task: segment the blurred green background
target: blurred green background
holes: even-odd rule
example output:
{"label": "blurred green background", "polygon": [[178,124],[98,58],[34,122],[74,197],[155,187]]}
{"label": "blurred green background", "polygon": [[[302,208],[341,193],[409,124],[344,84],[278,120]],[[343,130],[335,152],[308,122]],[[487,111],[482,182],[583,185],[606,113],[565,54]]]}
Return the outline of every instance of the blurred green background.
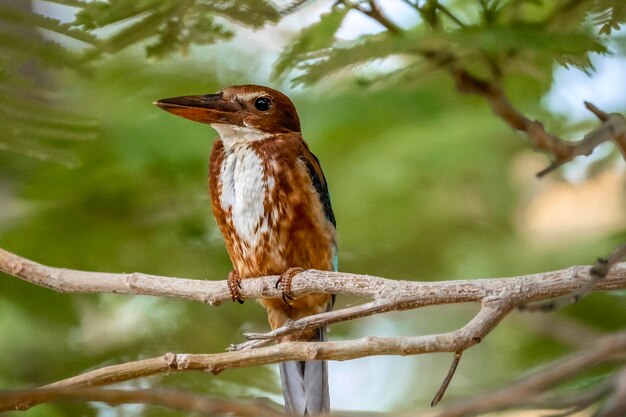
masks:
{"label": "blurred green background", "polygon": [[[10,71],[25,72],[7,62],[0,111],[5,128],[0,154],[0,246],[41,263],[66,268],[115,272],[135,272],[203,279],[224,279],[232,267],[210,210],[206,182],[208,156],[215,133],[210,127],[170,116],[150,103],[163,97],[214,92],[227,85],[249,83],[269,84],[290,94],[300,113],[304,137],[321,161],[329,184],[339,232],[340,270],[406,280],[444,280],[526,274],[591,263],[625,238],[623,162],[607,147],[597,157],[577,162],[541,181],[533,177],[549,160],[530,151],[527,142],[494,117],[483,99],[459,94],[446,73],[429,71],[407,83],[369,83],[359,74],[345,73],[309,87],[292,88],[288,81],[269,82],[270,66],[287,40],[318,15],[322,6],[312,6],[258,32],[236,27],[234,39],[211,46],[191,47],[187,54],[169,54],[158,60],[147,56],[140,44],[92,61],[87,69],[38,67],[26,99],[10,92],[21,87]],[[265,331],[268,327],[263,309],[253,302],[212,307],[196,303],[145,297],[58,294],[1,274],[0,289],[0,390],[34,387],[103,366],[174,352],[222,352],[229,344],[240,342],[244,331]],[[466,353],[445,400],[449,400],[496,387],[537,366],[576,349],[599,334],[624,327],[626,312],[624,294],[592,294],[577,304],[550,315],[512,313],[484,342]],[[449,354],[399,358],[372,358],[331,364],[331,395],[335,408],[377,411],[427,407],[449,365]],[[577,70],[555,69],[548,62],[541,77],[513,76],[506,86],[516,104],[557,133],[572,137],[594,124],[589,119],[567,118],[564,95],[579,91],[591,79]],[[233,399],[265,397],[281,401],[277,368],[269,366],[229,371],[217,376],[194,373],[152,377],[126,383],[123,387],[175,387]],[[451,330],[463,325],[478,310],[476,305],[454,305],[384,315],[333,326],[329,338],[337,341],[367,335],[414,335]],[[184,414],[153,407],[58,404],[41,405],[17,416],[159,416]],[[70,20],[76,9],[35,2],[38,12]],[[12,124],[21,99],[29,100],[28,115],[19,131]],[[599,68],[625,62],[618,51],[611,57],[593,57]],[[603,69],[592,80],[608,77],[607,85],[626,81]],[[368,31],[361,20],[344,21],[346,31]],[[626,101],[606,103],[610,111],[626,111]],[[76,134],[55,138],[53,133],[64,126]],[[603,100],[602,90],[595,89],[582,98]],[[340,296],[336,308],[362,301]],[[585,203],[599,195],[602,203]]]}

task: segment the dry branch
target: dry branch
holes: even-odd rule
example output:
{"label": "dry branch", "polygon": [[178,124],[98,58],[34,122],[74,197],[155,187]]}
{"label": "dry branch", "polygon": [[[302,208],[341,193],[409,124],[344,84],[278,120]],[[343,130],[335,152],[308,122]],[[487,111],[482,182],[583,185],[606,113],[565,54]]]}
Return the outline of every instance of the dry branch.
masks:
{"label": "dry branch", "polygon": [[259,401],[251,402],[233,402],[211,399],[204,395],[174,390],[128,389],[76,388],[42,388],[44,389],[25,390],[9,392],[0,392],[0,409],[7,410],[6,404],[14,405],[13,410],[24,410],[35,404],[44,403],[73,401],[88,402],[102,402],[112,406],[124,404],[146,404],[162,406],[173,409],[189,412],[199,413],[210,416],[270,417],[283,417],[287,415]]}
{"label": "dry branch", "polygon": [[[65,388],[103,386],[152,375],[188,371],[201,371],[213,374],[217,374],[230,369],[277,363],[287,361],[320,360],[346,360],[378,355],[411,355],[438,352],[455,352],[464,350],[480,342],[499,322],[510,310],[499,301],[484,303],[479,313],[462,328],[451,332],[433,335],[409,337],[375,337],[371,336],[355,340],[336,342],[286,342],[276,345],[256,349],[214,354],[171,354],[102,368],[50,384],[41,388]],[[14,409],[17,404],[0,402],[0,411]],[[32,402],[21,402],[22,409],[38,404],[34,398]]]}
{"label": "dry branch", "polygon": [[615,249],[607,258],[600,258],[590,270],[590,279],[586,281],[577,289],[568,295],[545,302],[528,305],[521,305],[519,309],[531,311],[552,311],[569,304],[575,303],[595,288],[598,282],[604,279],[615,265],[626,257],[626,244],[622,244]]}
{"label": "dry branch", "polygon": [[[256,340],[232,347],[236,350],[267,345],[270,341],[302,329],[340,322],[390,311],[414,309],[425,306],[466,302],[482,302],[488,298],[505,300],[508,308],[566,295],[580,288],[580,282],[590,281],[590,266],[575,266],[561,270],[517,277],[435,282],[399,281],[371,276],[336,272],[309,270],[297,275],[293,282],[292,291],[295,295],[314,292],[355,295],[374,299],[374,301],[340,310],[302,318],[266,334],[249,335]],[[231,299],[226,281],[207,281],[149,275],[140,273],[118,274],[78,271],[45,266],[0,249],[0,270],[29,282],[61,292],[74,293],[108,293],[158,296],[205,302],[212,306]],[[280,297],[282,292],[274,287],[278,276],[256,278],[242,281],[241,294],[243,298]],[[601,290],[626,288],[626,264],[617,264],[607,278],[599,282],[594,289]]]}
{"label": "dry branch", "polygon": [[[372,276],[335,272],[308,270],[294,277],[292,289],[295,296],[306,292],[324,292],[355,295],[375,299],[371,302],[332,312],[304,318],[260,337],[263,343],[301,329],[333,323],[393,310],[406,310],[432,305],[466,302],[481,302],[481,308],[477,315],[459,330],[440,334],[411,337],[368,337],[350,341],[307,343],[291,342],[254,349],[240,349],[233,352],[214,354],[168,354],[158,357],[106,367],[50,384],[46,388],[101,386],[157,374],[194,370],[216,374],[228,369],[267,364],[293,360],[346,360],[375,355],[408,355],[437,352],[459,353],[480,342],[511,310],[520,305],[565,295],[579,287],[581,282],[590,279],[590,266],[576,266],[562,270],[518,277],[439,282],[396,281]],[[80,293],[114,293],[162,296],[205,302],[215,306],[231,298],[225,281],[204,281],[139,274],[118,274],[77,271],[45,266],[0,249],[0,270],[35,284],[63,292]],[[277,276],[243,280],[241,292],[243,298],[280,297],[281,293],[275,287]],[[626,289],[626,264],[617,264],[603,280],[597,282],[596,290]],[[0,410],[14,409],[15,403],[1,403]],[[34,405],[38,402],[34,399],[24,406]]]}
{"label": "dry branch", "polygon": [[[483,395],[477,395],[446,407],[435,416],[439,417],[466,417],[499,410],[510,407],[532,404],[548,408],[550,404],[563,405],[563,403],[549,398],[542,397],[546,390],[583,372],[602,364],[626,362],[626,332],[621,332],[604,337],[590,348],[581,352],[573,354],[541,369],[500,390],[488,392]],[[620,372],[612,383],[612,389],[617,395],[623,387],[625,372]],[[577,398],[582,401],[587,399],[577,392],[571,399]],[[623,407],[625,402],[614,401],[618,407]],[[597,394],[602,394],[603,390],[599,390]]]}
{"label": "dry branch", "polygon": [[[297,296],[306,293],[326,293],[350,295],[378,300],[375,304],[369,304],[367,315],[360,311],[365,305],[355,307],[358,314],[349,314],[340,320],[333,320],[334,315],[327,313],[331,318],[317,323],[317,325],[356,318],[387,311],[412,309],[425,306],[469,302],[480,302],[487,297],[505,298],[515,306],[565,295],[579,287],[581,281],[589,279],[590,266],[573,266],[560,270],[514,277],[431,282],[392,280],[374,276],[339,272],[308,270],[296,276],[293,281],[292,292]],[[123,274],[80,271],[46,266],[24,258],[0,248],[0,271],[22,279],[33,284],[64,293],[98,293],[148,295],[203,302],[215,306],[231,299],[227,286],[226,280],[218,281],[177,278],[137,273]],[[282,294],[275,286],[278,275],[242,280],[241,296],[247,299],[266,297],[280,298]],[[613,290],[626,288],[626,262],[615,266],[605,280],[598,283],[594,290]],[[336,312],[348,311],[355,312],[349,308]]]}

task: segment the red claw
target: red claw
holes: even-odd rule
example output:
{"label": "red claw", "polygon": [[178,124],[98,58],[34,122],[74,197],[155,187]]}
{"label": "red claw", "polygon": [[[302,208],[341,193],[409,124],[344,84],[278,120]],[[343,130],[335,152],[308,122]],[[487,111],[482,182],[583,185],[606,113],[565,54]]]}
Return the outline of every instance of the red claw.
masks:
{"label": "red claw", "polygon": [[241,304],[245,303],[241,297],[240,290],[242,288],[241,284],[241,280],[238,272],[234,270],[229,272],[227,282],[232,301],[234,302],[236,301]]}
{"label": "red claw", "polygon": [[276,284],[276,289],[280,284],[282,292],[282,299],[284,303],[290,305],[290,301],[294,300],[294,297],[291,292],[291,286],[293,278],[298,274],[304,271],[304,269],[300,267],[291,267],[281,274]]}

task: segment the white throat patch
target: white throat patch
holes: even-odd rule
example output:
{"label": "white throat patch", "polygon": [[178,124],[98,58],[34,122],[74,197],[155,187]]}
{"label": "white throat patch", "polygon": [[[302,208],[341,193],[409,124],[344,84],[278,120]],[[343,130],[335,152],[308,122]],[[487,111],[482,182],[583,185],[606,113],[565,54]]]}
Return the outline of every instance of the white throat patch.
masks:
{"label": "white throat patch", "polygon": [[232,147],[233,145],[262,140],[268,138],[270,134],[254,128],[244,127],[228,124],[223,124],[213,123],[211,125],[218,133],[225,147],[228,148]]}

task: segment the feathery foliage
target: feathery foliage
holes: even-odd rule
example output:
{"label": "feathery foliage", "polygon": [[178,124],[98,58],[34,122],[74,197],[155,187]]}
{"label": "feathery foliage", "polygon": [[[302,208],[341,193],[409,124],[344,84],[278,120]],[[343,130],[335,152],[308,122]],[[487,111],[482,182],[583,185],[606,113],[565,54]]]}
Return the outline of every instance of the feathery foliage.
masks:
{"label": "feathery foliage", "polygon": [[617,31],[626,21],[626,2],[619,0],[597,0],[592,11],[594,24],[600,27],[600,33],[603,34],[610,35],[613,31]]}
{"label": "feathery foliage", "polygon": [[[345,2],[334,8],[317,23],[302,31],[285,51],[275,65],[275,75],[284,74],[290,69],[296,69],[299,75],[293,80],[295,84],[313,84],[337,71],[357,68],[362,64],[392,56],[402,57],[393,70],[409,71],[424,67],[425,63],[438,68],[452,67],[468,69],[485,78],[497,77],[501,72],[521,72],[532,75],[549,74],[548,70],[553,63],[575,67],[586,72],[593,71],[590,53],[608,54],[608,35],[624,21],[622,1],[586,1],[574,2],[560,1],[551,7],[538,2],[486,0],[471,2],[454,2],[448,6],[435,0],[424,2],[410,2],[415,13],[414,25],[407,29],[400,28],[383,15],[388,30],[375,35],[363,35],[350,42],[328,38],[338,30],[325,22],[341,21],[347,10],[355,9],[370,15],[379,11],[373,10],[369,1]],[[323,47],[311,47],[308,40],[324,37]],[[369,78],[384,79],[390,74],[384,71]]]}
{"label": "feathery foliage", "polygon": [[96,48],[99,42],[95,36],[52,18],[43,16],[32,12],[30,2],[5,2],[0,7],[0,49],[2,56],[0,63],[0,126],[0,150],[9,151],[42,160],[51,161],[74,167],[78,162],[75,157],[65,149],[67,142],[91,140],[96,137],[95,124],[87,118],[79,116],[68,110],[59,110],[63,105],[61,101],[54,97],[54,79],[51,71],[68,69],[87,75],[88,69],[80,53],[42,35],[40,29],[59,35],[63,38],[79,41],[86,48]]}
{"label": "feathery foliage", "polygon": [[109,0],[107,1],[96,1],[83,5],[77,14],[74,24],[86,31],[92,31],[125,23],[128,25],[102,41],[102,50],[111,54],[129,46],[156,37],[156,42],[146,45],[147,56],[162,57],[174,52],[186,52],[191,45],[204,45],[231,38],[233,33],[223,25],[215,21],[214,15],[237,24],[254,28],[259,28],[269,22],[277,22],[280,17],[278,10],[265,0],[256,1],[252,0],[239,1],[219,0],[143,0],[130,3],[124,0]]}
{"label": "feathery foliage", "polygon": [[[88,75],[95,60],[143,42],[147,57],[162,58],[175,53],[186,53],[192,45],[205,45],[232,38],[234,32],[226,26],[240,25],[258,29],[269,22],[278,22],[280,15],[276,7],[266,0],[141,0],[130,2],[123,0],[93,1],[67,0],[52,0],[48,1],[76,11],[74,21],[67,23],[33,12],[31,1],[17,0],[0,2],[0,118],[3,128],[0,132],[0,150],[16,152],[39,159],[57,162],[70,166],[77,163],[72,154],[64,150],[63,141],[92,140],[97,136],[96,124],[88,118],[67,110],[58,110],[64,107],[62,99],[56,98],[55,71],[68,70]],[[46,35],[51,32],[55,34],[54,41]]]}

